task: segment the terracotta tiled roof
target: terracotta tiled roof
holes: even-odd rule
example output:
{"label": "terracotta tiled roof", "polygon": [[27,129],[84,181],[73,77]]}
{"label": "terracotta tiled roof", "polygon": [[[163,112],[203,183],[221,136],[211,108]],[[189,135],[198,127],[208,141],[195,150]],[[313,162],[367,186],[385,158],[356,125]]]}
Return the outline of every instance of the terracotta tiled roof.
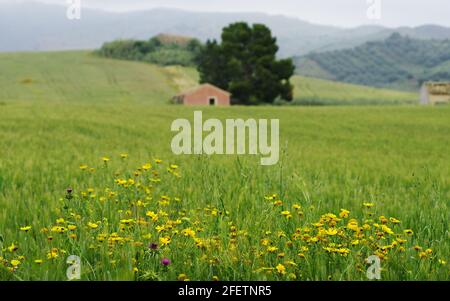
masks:
{"label": "terracotta tiled roof", "polygon": [[194,88],[186,91],[176,96],[178,97],[182,97],[190,95],[196,92],[201,89],[206,87],[210,87],[216,90],[220,91],[225,94],[230,95],[231,95],[231,93],[215,86],[211,84],[207,83],[205,83]]}

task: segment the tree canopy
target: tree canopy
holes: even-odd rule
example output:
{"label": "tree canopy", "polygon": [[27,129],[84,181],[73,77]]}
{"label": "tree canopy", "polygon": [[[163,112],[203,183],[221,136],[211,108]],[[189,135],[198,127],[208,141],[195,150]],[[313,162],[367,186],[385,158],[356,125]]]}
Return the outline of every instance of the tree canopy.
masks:
{"label": "tree canopy", "polygon": [[221,43],[210,39],[199,53],[197,62],[201,83],[207,82],[215,85],[232,93],[234,100],[241,104],[273,103],[278,98],[289,101],[293,100],[293,87],[289,81],[294,72],[295,68],[291,59],[277,60],[276,55],[279,49],[276,39],[265,25],[257,24],[250,26],[246,23],[240,22],[230,25],[222,30]]}

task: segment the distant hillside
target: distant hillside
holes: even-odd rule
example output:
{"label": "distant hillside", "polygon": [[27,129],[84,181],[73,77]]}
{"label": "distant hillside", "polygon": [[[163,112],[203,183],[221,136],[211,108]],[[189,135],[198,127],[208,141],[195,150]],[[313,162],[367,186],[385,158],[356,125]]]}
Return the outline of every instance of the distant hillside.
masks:
{"label": "distant hillside", "polygon": [[321,53],[314,53],[295,59],[298,74],[320,78],[371,86],[398,88],[410,90],[416,90],[423,81],[434,80],[450,80],[450,40],[420,40],[402,36],[396,33],[383,41],[369,42],[355,48]]}
{"label": "distant hillside", "polygon": [[[177,66],[161,67],[144,63],[105,59],[84,51],[25,53],[0,54],[0,104],[14,101],[77,102],[81,103],[90,102],[100,103],[105,102],[126,102],[135,101],[153,104],[165,104],[175,95],[182,91],[189,89],[197,85],[198,81],[198,75],[195,69]],[[291,82],[295,85],[294,96],[294,104],[317,105],[337,105],[392,104],[417,102],[417,94],[371,88],[316,79],[294,76]]]}
{"label": "distant hillside", "polygon": [[443,39],[450,38],[450,28],[429,25],[413,28],[406,28],[391,29],[378,26],[365,26],[349,29],[313,24],[294,18],[282,16],[276,16],[259,13],[226,13],[192,12],[173,9],[155,9],[146,11],[123,13],[113,13],[87,9],[83,9],[81,21],[71,21],[66,18],[66,6],[38,4],[19,4],[9,5],[0,3],[0,51],[60,50],[75,49],[97,49],[105,42],[120,39],[133,39],[142,40],[163,33],[194,37],[203,41],[209,38],[219,38],[223,27],[233,22],[240,21],[246,21],[250,23],[262,23],[270,27],[277,38],[280,46],[280,56],[285,57],[289,56],[306,54],[312,51],[326,51],[357,46],[369,41],[385,39],[394,32],[399,32],[420,39]]}

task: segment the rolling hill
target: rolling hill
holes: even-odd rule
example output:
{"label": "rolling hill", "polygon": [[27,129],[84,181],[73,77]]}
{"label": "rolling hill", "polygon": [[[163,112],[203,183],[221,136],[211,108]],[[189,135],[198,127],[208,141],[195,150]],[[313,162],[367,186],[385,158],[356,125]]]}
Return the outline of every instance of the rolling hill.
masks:
{"label": "rolling hill", "polygon": [[361,46],[350,49],[311,54],[296,58],[297,73],[302,75],[351,83],[380,87],[386,87],[410,90],[417,90],[423,81],[450,80],[450,40],[422,40],[409,38],[396,33],[383,41],[368,42]]}
{"label": "rolling hill", "polygon": [[[85,51],[68,51],[66,52],[15,53],[6,53],[0,54],[0,102],[20,101],[87,102],[103,103],[108,102],[138,102],[154,104],[166,104],[176,93],[197,85],[198,75],[195,69],[176,66],[162,67],[150,64],[101,58]],[[389,90],[376,89],[368,87],[295,76],[292,81],[295,86],[295,103],[313,105],[362,104],[380,104],[411,103],[417,101],[417,95],[413,93],[408,93]]]}
{"label": "rolling hill", "polygon": [[263,23],[270,27],[278,39],[280,46],[280,56],[284,57],[307,54],[312,51],[325,51],[348,48],[360,45],[368,41],[385,39],[394,32],[398,32],[414,38],[425,39],[443,39],[450,38],[450,28],[433,25],[426,25],[418,27],[387,28],[380,26],[362,26],[351,29],[313,24],[299,19],[278,15],[270,15],[259,13],[228,13],[194,12],[172,9],[156,9],[138,12],[120,13],[114,13],[88,9],[83,9],[82,22],[66,20],[66,7],[58,5],[49,5],[34,3],[8,5],[0,3],[0,51],[6,52],[21,51],[37,51],[83,49],[97,49],[105,42],[117,39],[147,39],[160,33],[166,33],[191,36],[204,41],[209,38],[219,38],[222,28],[230,23],[238,21],[246,21],[252,23]]}
{"label": "rolling hill", "polygon": [[196,72],[192,69],[177,67],[161,67],[155,65],[109,59],[99,58],[89,52],[83,51],[69,51],[65,52],[17,53],[8,53],[0,54],[0,101],[18,100],[33,101],[66,101],[95,102],[136,101],[157,104],[165,103],[174,95],[183,89],[196,85]]}
{"label": "rolling hill", "polygon": [[412,104],[418,102],[418,94],[386,89],[374,88],[365,86],[332,81],[300,76],[294,76],[291,80],[294,86],[294,93],[295,99],[293,103],[301,105],[368,105],[391,104]]}

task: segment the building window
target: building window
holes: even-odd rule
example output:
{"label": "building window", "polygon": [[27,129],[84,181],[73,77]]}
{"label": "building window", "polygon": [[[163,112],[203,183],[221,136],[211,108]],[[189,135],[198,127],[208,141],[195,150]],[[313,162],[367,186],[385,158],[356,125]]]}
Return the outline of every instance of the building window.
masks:
{"label": "building window", "polygon": [[214,97],[210,97],[209,100],[209,104],[210,106],[214,106],[218,103],[216,103],[216,98]]}

